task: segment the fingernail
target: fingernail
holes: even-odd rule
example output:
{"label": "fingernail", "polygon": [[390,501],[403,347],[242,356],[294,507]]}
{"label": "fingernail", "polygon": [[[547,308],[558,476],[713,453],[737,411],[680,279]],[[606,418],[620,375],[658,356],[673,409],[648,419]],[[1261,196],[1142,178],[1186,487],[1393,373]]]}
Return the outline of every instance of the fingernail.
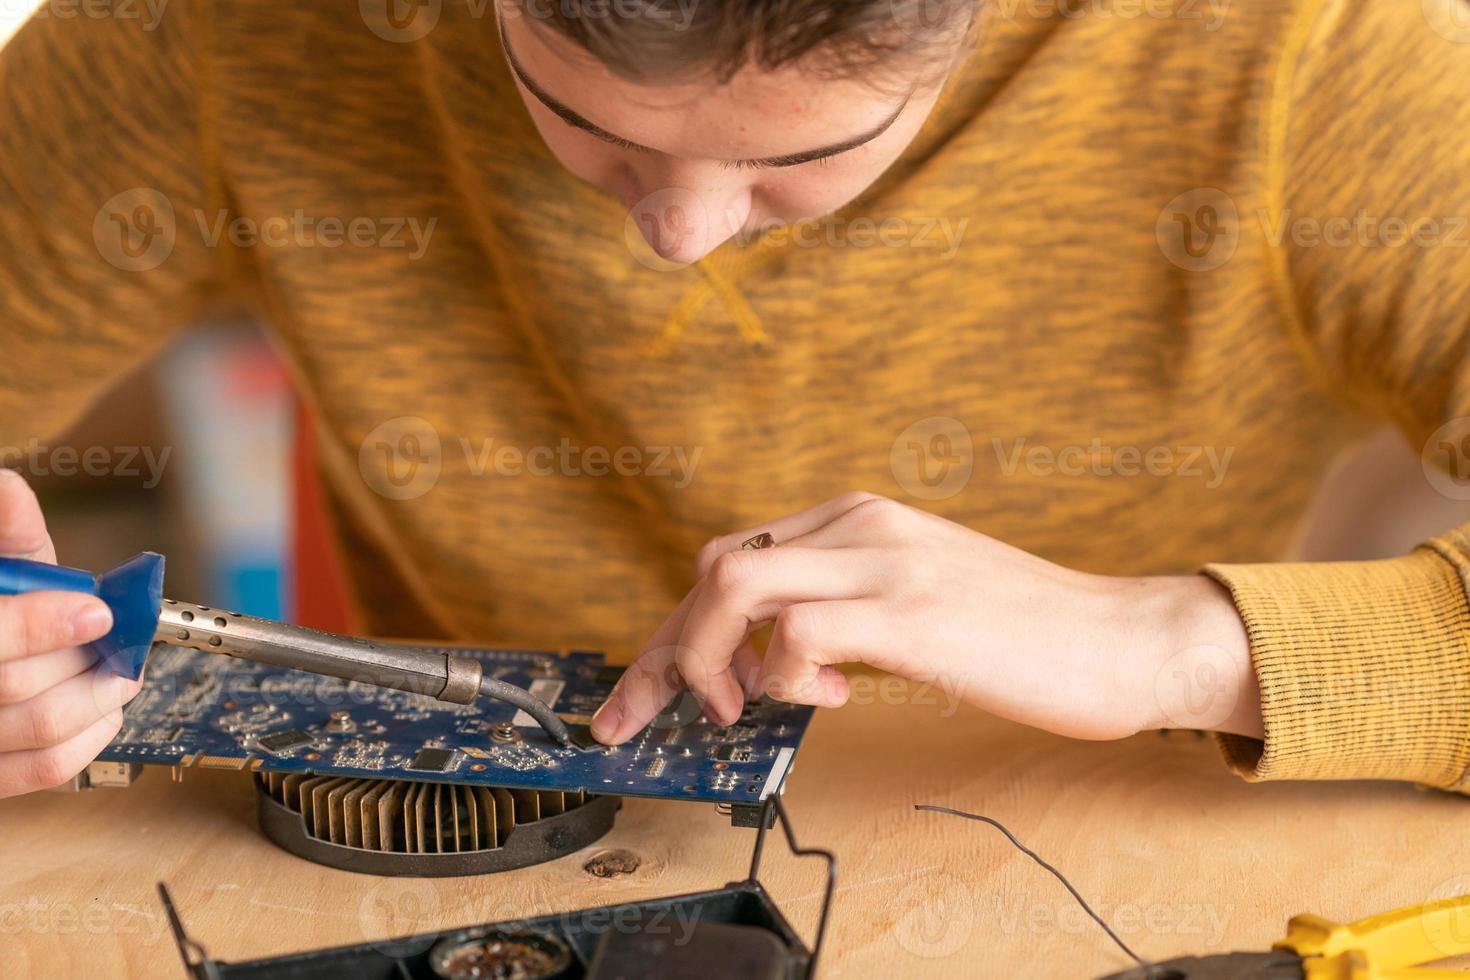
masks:
{"label": "fingernail", "polygon": [[71,642],[89,642],[105,635],[111,629],[112,617],[107,607],[99,602],[90,602],[74,612],[70,620]]}
{"label": "fingernail", "polygon": [[593,737],[602,742],[607,742],[615,735],[622,718],[622,708],[610,697],[595,713],[591,722],[590,727]]}

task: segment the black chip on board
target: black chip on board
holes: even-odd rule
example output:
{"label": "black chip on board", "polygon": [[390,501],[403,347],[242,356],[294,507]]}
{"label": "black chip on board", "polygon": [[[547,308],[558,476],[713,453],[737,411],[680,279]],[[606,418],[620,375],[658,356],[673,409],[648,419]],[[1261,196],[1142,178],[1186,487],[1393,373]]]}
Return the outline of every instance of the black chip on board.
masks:
{"label": "black chip on board", "polygon": [[720,761],[735,762],[750,762],[753,757],[750,748],[727,744],[714,747],[709,752],[710,758]]}
{"label": "black chip on board", "polygon": [[568,723],[566,727],[573,745],[584,751],[595,750],[601,750],[604,746],[593,737],[590,730],[590,725],[577,723]]}
{"label": "black chip on board", "polygon": [[314,737],[309,734],[298,729],[294,729],[261,737],[256,742],[257,746],[274,754],[287,753],[314,743]]}
{"label": "black chip on board", "polygon": [[460,754],[457,750],[431,747],[424,747],[419,750],[408,765],[408,769],[436,772],[446,772],[458,767],[460,760]]}

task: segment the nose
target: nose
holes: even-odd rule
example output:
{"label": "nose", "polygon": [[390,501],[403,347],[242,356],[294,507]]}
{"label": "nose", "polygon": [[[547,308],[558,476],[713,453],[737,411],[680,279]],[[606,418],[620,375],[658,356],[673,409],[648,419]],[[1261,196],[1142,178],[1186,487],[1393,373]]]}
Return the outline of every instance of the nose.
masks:
{"label": "nose", "polygon": [[677,267],[698,261],[743,229],[751,217],[752,193],[749,184],[721,173],[701,175],[685,174],[646,183],[630,197],[628,223],[637,229],[636,236],[630,231],[630,245],[645,244],[660,259]]}

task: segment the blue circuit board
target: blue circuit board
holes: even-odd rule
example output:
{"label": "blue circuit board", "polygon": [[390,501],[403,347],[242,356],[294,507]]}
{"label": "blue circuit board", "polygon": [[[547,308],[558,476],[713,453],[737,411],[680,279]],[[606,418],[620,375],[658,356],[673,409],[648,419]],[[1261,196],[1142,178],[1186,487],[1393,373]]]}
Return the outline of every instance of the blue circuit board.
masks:
{"label": "blue circuit board", "polygon": [[[747,705],[741,721],[727,727],[711,723],[694,709],[667,713],[623,746],[574,749],[557,744],[531,718],[508,704],[481,697],[472,705],[457,705],[422,696],[161,644],[150,655],[144,689],[125,709],[123,727],[98,759],[155,765],[328,774],[716,802],[755,805],[782,785],[811,718],[812,708],[765,700]],[[486,674],[533,691],[571,725],[585,724],[615,684],[621,668],[607,666],[601,653],[456,648],[453,652],[481,660]]]}

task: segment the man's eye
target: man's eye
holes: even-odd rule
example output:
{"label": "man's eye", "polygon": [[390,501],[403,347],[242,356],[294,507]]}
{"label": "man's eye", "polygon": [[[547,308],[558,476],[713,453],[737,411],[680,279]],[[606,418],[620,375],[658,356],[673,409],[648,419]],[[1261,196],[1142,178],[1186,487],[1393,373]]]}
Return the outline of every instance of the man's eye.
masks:
{"label": "man's eye", "polygon": [[648,148],[632,142],[626,139],[616,136],[610,135],[605,137],[603,141],[620,148],[645,153],[649,152]]}
{"label": "man's eye", "polygon": [[824,165],[840,154],[829,154],[824,156],[812,158],[776,158],[765,160],[750,160],[728,161],[722,164],[726,169],[743,170],[750,170],[784,168],[815,164]]}

